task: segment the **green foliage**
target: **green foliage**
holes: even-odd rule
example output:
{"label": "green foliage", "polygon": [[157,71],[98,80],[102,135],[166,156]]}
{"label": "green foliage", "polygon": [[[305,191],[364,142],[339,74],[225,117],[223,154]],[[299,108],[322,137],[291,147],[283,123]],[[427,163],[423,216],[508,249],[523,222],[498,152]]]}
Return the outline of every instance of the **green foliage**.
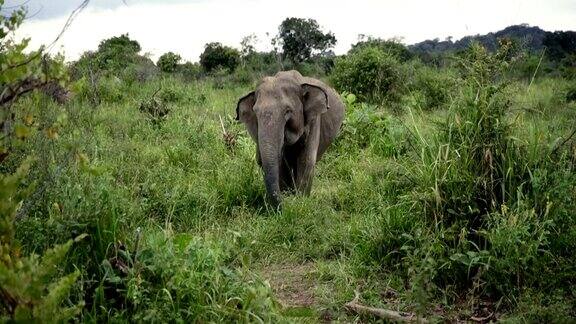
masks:
{"label": "green foliage", "polygon": [[[541,275],[549,271],[558,272],[571,271],[551,259],[561,256],[549,244],[557,234],[553,234],[557,217],[563,217],[550,207],[567,199],[570,194],[544,194],[538,174],[550,172],[554,169],[567,167],[566,160],[551,160],[546,149],[542,150],[538,143],[523,144],[512,136],[513,127],[508,118],[511,103],[506,81],[501,76],[508,66],[507,43],[503,43],[498,52],[491,54],[477,44],[470,48],[461,62],[464,83],[461,95],[453,104],[444,122],[440,123],[438,137],[426,138],[418,134],[423,146],[420,156],[421,164],[410,167],[408,173],[416,187],[410,198],[421,202],[420,211],[430,225],[430,230],[409,238],[402,248],[404,252],[404,267],[409,271],[412,290],[419,303],[426,305],[441,291],[451,291],[457,296],[467,295],[476,298],[502,298],[505,304],[514,304],[514,300],[525,288],[550,283]],[[559,236],[572,237],[568,232]]]}
{"label": "green foliage", "polygon": [[[131,307],[128,318],[133,321],[233,322],[248,322],[259,321],[268,322],[278,320],[275,302],[267,285],[249,272],[234,266],[238,256],[234,246],[208,244],[193,235],[183,234],[172,235],[163,233],[147,235],[137,254],[119,254],[112,264],[107,262],[103,265],[107,270],[107,281],[121,287],[122,297]],[[128,267],[119,269],[113,266],[122,262]]]}
{"label": "green foliage", "polygon": [[408,49],[405,45],[403,45],[400,41],[395,39],[385,40],[378,38],[374,38],[370,36],[364,38],[355,44],[353,44],[351,49],[349,50],[348,54],[352,54],[364,48],[369,47],[373,47],[378,48],[384,52],[394,57],[400,62],[406,62],[412,59],[414,56]]}
{"label": "green foliage", "polygon": [[337,90],[353,93],[362,101],[374,103],[384,103],[382,102],[394,103],[398,102],[402,93],[405,89],[403,83],[403,68],[396,58],[376,47],[363,47],[346,56],[337,58],[335,62],[334,69],[331,76],[331,80]]}
{"label": "green foliage", "polygon": [[178,65],[181,60],[181,56],[172,52],[168,52],[159,57],[157,64],[161,71],[168,73],[171,73],[176,72]]}
{"label": "green foliage", "polygon": [[[23,256],[19,243],[15,237],[15,224],[18,213],[22,213],[21,207],[32,188],[26,178],[31,164],[31,160],[24,160],[14,172],[3,167],[0,173],[0,320],[22,322],[44,321],[58,323],[73,319],[82,310],[82,304],[74,305],[69,303],[64,305],[68,298],[69,294],[79,275],[78,271],[62,276],[59,270],[72,243],[72,240],[48,250],[40,257],[34,254]],[[60,81],[64,74],[63,57],[51,60],[43,56],[43,48],[28,54],[24,53],[30,39],[26,39],[19,43],[13,40],[13,34],[21,24],[25,16],[25,9],[17,8],[8,16],[0,15],[0,81],[2,92],[0,96],[0,126],[2,130],[0,146],[0,164],[7,157],[11,146],[16,146],[31,136],[36,123],[33,116],[27,114],[23,122],[16,121],[16,116],[22,115],[17,104],[25,93],[38,89],[50,82]],[[45,130],[49,138],[57,138],[57,128],[53,125]],[[0,12],[5,2],[0,1]],[[28,215],[18,215],[23,218]]]}
{"label": "green foliage", "polygon": [[96,60],[99,68],[105,70],[119,70],[128,65],[135,62],[137,54],[140,52],[141,48],[138,42],[129,38],[128,34],[122,34],[124,35],[114,37],[101,41],[98,47]]}
{"label": "green foliage", "polygon": [[559,63],[561,76],[567,79],[574,80],[576,80],[576,53],[573,53],[565,56]]}
{"label": "green foliage", "polygon": [[188,82],[197,80],[198,79],[202,76],[202,68],[200,64],[196,63],[186,62],[186,63],[178,65],[177,68],[178,73],[182,76],[183,80]]}
{"label": "green foliage", "polygon": [[295,64],[303,62],[311,58],[313,52],[323,52],[333,47],[336,43],[336,39],[334,35],[329,32],[325,34],[321,31],[317,22],[313,19],[293,18],[287,18],[280,24],[278,37],[282,44],[282,48],[283,56]]}
{"label": "green foliage", "polygon": [[75,96],[84,100],[91,102],[96,105],[102,103],[117,103],[123,101],[126,97],[125,93],[123,90],[124,84],[118,77],[112,76],[106,76],[93,79],[87,77],[83,77],[72,84]]}
{"label": "green foliage", "polygon": [[170,111],[168,106],[168,102],[172,102],[177,100],[177,93],[173,91],[169,90],[163,90],[160,94],[158,99],[155,92],[150,99],[142,102],[139,107],[139,110],[143,113],[147,114],[148,118],[152,121],[153,124],[157,125],[161,122],[166,118]]}
{"label": "green foliage", "polygon": [[[322,74],[322,62],[316,58],[300,64],[279,61],[275,53],[259,53],[247,47],[235,72],[219,67],[206,76],[198,64],[179,64],[176,73],[139,80],[129,66],[117,76],[100,71],[75,81],[72,102],[51,110],[56,104],[37,94],[14,103],[15,120],[25,122],[30,114],[44,125],[55,125],[58,141],[31,130],[26,141],[15,141],[14,154],[0,164],[0,170],[14,171],[28,151],[39,157],[31,167],[30,177],[19,182],[22,198],[9,200],[16,213],[14,249],[23,255],[42,253],[85,232],[89,236],[73,244],[48,283],[79,273],[78,281],[58,299],[60,309],[85,304],[76,320],[91,322],[311,322],[323,321],[352,322],[359,320],[341,308],[359,289],[363,304],[424,315],[430,321],[465,321],[492,314],[489,320],[569,322],[575,313],[571,284],[576,276],[573,264],[576,248],[575,186],[573,121],[576,116],[573,102],[565,100],[570,81],[544,75],[530,83],[508,79],[517,63],[504,46],[496,55],[475,46],[457,58],[455,67],[431,68],[413,60],[404,62],[375,45],[362,47],[341,60],[347,60],[346,70],[360,79],[374,70],[362,62],[377,62],[375,71],[396,71],[397,78],[372,74],[393,82],[391,98],[384,91],[372,102],[366,102],[367,95],[351,92],[341,94],[347,108],[342,132],[317,164],[312,195],[288,195],[281,211],[267,209],[261,171],[254,160],[255,145],[243,126],[233,120],[235,104],[262,74],[271,75],[282,66]],[[403,109],[392,115],[388,109],[391,102]],[[92,102],[93,89],[101,99]]]}
{"label": "green foliage", "polygon": [[409,85],[409,89],[412,95],[416,97],[421,108],[425,110],[436,110],[445,107],[450,101],[451,91],[456,87],[457,81],[456,79],[448,69],[440,70],[439,69],[426,66],[414,65],[411,80]]}
{"label": "green foliage", "polygon": [[555,61],[559,61],[563,59],[568,56],[576,54],[576,31],[556,31],[554,32],[548,32],[543,40],[542,44],[547,48],[547,55],[551,60]]}
{"label": "green foliage", "polygon": [[340,137],[339,145],[343,152],[369,148],[375,155],[386,157],[398,156],[405,152],[406,148],[400,137],[401,132],[394,126],[394,122],[391,116],[376,106],[364,103],[358,103],[355,94],[343,93],[343,100],[347,104],[346,117]]}
{"label": "green foliage", "polygon": [[[63,82],[66,78],[66,71],[63,64],[64,57],[60,55],[51,58],[44,54],[44,46],[35,51],[28,51],[28,46],[30,39],[26,38],[19,42],[14,39],[14,33],[23,21],[26,11],[21,8],[12,11],[8,16],[0,15],[0,147],[0,162],[8,155],[14,138],[25,139],[30,133],[30,129],[34,121],[32,117],[23,122],[15,120],[15,112],[13,104],[22,96],[32,91],[42,88],[51,83]],[[2,1],[0,8],[4,5]]]}
{"label": "green foliage", "polygon": [[573,84],[572,86],[567,89],[565,97],[567,102],[576,102],[576,84]]}
{"label": "green foliage", "polygon": [[218,69],[227,69],[230,73],[234,71],[239,64],[240,60],[240,55],[239,51],[231,47],[225,46],[220,43],[215,42],[206,44],[203,52],[200,57],[200,63],[206,72],[212,72]]}
{"label": "green foliage", "polygon": [[70,72],[73,79],[76,80],[85,79],[89,81],[92,93],[98,93],[96,85],[101,77],[107,78],[114,77],[119,79],[129,84],[136,82],[145,82],[154,79],[159,73],[159,69],[149,57],[145,55],[143,56],[138,54],[141,48],[138,42],[129,38],[127,34],[103,40],[100,44],[97,51],[93,52],[90,51],[83,53],[81,57],[70,65]]}

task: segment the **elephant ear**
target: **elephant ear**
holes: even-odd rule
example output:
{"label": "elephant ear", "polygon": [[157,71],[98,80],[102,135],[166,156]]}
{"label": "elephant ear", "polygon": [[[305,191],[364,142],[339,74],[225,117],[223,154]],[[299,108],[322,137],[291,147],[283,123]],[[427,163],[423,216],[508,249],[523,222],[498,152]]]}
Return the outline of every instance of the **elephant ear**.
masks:
{"label": "elephant ear", "polygon": [[238,100],[236,111],[236,120],[238,120],[245,124],[250,135],[253,139],[257,140],[257,119],[255,113],[253,109],[255,102],[255,92],[251,92]]}
{"label": "elephant ear", "polygon": [[329,109],[328,96],[325,90],[318,86],[306,83],[301,85],[302,91],[302,98],[304,113],[307,121],[325,112]]}

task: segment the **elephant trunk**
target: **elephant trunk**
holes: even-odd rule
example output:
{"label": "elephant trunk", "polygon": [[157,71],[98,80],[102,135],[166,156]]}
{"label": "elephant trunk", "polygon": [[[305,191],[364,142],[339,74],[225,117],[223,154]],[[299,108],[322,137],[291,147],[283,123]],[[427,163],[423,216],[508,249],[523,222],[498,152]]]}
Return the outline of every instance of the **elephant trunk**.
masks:
{"label": "elephant trunk", "polygon": [[258,146],[260,151],[260,155],[262,163],[262,167],[264,174],[264,180],[267,193],[270,203],[276,207],[280,205],[281,200],[279,183],[280,179],[280,167],[282,156],[282,150],[284,142],[284,128],[282,124],[280,127],[267,127],[265,126],[259,127]]}

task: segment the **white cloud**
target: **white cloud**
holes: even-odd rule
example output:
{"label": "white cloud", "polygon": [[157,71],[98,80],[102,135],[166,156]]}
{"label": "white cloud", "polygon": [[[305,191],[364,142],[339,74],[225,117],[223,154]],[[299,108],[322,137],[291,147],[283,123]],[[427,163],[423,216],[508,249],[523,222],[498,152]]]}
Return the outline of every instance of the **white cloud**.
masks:
{"label": "white cloud", "polygon": [[[344,53],[357,39],[358,34],[365,34],[383,38],[402,37],[407,44],[433,38],[452,36],[457,39],[466,35],[496,31],[512,24],[528,23],[549,30],[576,30],[576,9],[572,1],[518,0],[509,1],[493,0],[480,1],[452,0],[431,1],[401,0],[378,1],[374,0],[340,1],[320,0],[265,1],[261,0],[215,0],[190,3],[161,4],[159,0],[108,9],[89,8],[80,14],[77,19],[59,42],[69,59],[76,59],[83,51],[96,49],[100,40],[127,32],[141,44],[144,52],[151,52],[154,57],[168,51],[178,52],[187,60],[197,61],[205,43],[219,41],[225,44],[238,47],[243,36],[255,33],[260,39],[259,49],[269,49],[269,39],[265,33],[276,34],[279,23],[286,17],[314,18],[327,30],[333,31],[338,40],[335,52]],[[27,21],[22,27],[20,35],[32,37],[32,46],[50,43],[63,25],[66,17],[56,19]]]}

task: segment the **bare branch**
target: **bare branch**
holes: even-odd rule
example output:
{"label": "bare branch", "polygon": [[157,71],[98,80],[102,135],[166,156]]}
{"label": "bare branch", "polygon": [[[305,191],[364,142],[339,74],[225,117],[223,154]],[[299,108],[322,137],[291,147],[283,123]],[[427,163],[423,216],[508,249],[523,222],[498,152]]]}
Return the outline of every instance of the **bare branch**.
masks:
{"label": "bare branch", "polygon": [[415,314],[395,311],[386,309],[376,308],[365,306],[359,303],[358,302],[360,295],[358,291],[355,291],[355,296],[353,300],[345,304],[344,307],[349,310],[359,314],[367,314],[379,317],[383,319],[389,320],[394,322],[413,323],[428,323],[428,321],[424,318],[416,316]]}
{"label": "bare branch", "polygon": [[[57,36],[46,48],[46,53],[50,52],[50,51],[60,39],[65,32],[70,26],[79,13],[89,4],[90,0],[84,0],[69,16],[65,24]],[[43,54],[44,51],[41,47],[41,49],[24,61],[14,65],[10,65],[0,71],[0,73],[4,73],[8,70],[16,68],[21,67],[28,64],[38,58]]]}

